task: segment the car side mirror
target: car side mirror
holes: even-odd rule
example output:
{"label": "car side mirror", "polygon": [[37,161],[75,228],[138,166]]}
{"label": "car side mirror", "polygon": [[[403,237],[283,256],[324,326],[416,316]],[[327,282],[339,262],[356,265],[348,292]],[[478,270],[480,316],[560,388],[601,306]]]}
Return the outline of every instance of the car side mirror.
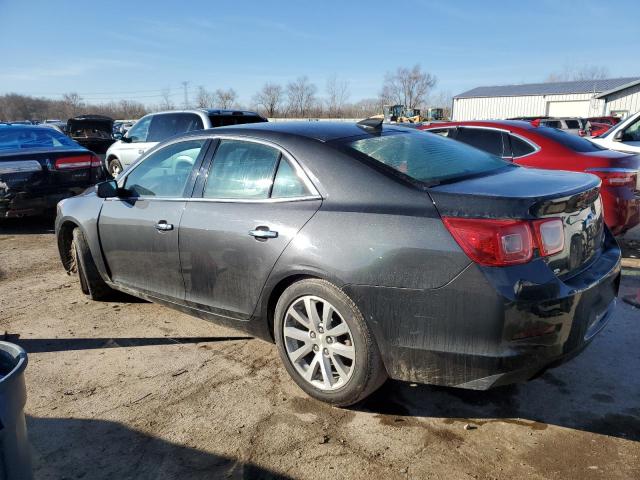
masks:
{"label": "car side mirror", "polygon": [[113,198],[117,197],[122,196],[126,189],[119,188],[116,180],[110,180],[101,182],[96,185],[96,195],[100,198]]}
{"label": "car side mirror", "polygon": [[623,130],[619,130],[614,134],[613,141],[619,142],[623,142],[624,132]]}
{"label": "car side mirror", "polygon": [[123,137],[122,133],[116,133],[112,135],[115,140],[119,140],[123,139]]}

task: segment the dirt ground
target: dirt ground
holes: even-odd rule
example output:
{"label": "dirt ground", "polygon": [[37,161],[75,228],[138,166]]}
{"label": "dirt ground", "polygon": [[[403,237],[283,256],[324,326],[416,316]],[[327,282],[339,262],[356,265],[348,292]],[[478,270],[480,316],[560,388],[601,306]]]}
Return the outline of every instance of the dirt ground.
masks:
{"label": "dirt ground", "polygon": [[[580,357],[528,383],[487,392],[476,392],[389,382],[365,404],[353,409],[335,409],[306,397],[288,377],[272,345],[156,305],[130,299],[108,303],[90,302],[83,296],[75,279],[66,275],[59,262],[52,230],[40,221],[21,221],[0,226],[0,329],[29,352],[27,420],[37,479],[85,479],[261,478],[324,479],[433,478],[437,479],[516,478],[545,479],[639,479],[640,469],[640,311],[620,301],[613,321]],[[626,295],[640,287],[640,276],[628,269],[622,283]]]}

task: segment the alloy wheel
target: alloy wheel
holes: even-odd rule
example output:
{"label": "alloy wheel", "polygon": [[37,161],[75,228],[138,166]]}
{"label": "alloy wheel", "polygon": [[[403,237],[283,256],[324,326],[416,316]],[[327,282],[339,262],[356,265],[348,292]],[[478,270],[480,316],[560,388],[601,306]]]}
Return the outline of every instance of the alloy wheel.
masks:
{"label": "alloy wheel", "polygon": [[288,357],[294,367],[304,380],[320,390],[330,391],[343,387],[351,378],[355,365],[355,348],[351,331],[347,323],[334,306],[320,297],[307,295],[296,299],[287,310],[283,324],[283,338]]}

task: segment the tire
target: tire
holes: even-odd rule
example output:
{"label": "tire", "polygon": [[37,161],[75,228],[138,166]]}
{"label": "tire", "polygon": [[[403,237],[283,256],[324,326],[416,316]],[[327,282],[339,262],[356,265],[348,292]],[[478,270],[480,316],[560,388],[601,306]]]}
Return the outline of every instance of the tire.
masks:
{"label": "tire", "polygon": [[116,158],[112,158],[108,161],[107,168],[109,174],[112,178],[116,178],[117,175],[122,172],[123,168],[121,162]]}
{"label": "tire", "polygon": [[86,240],[84,235],[78,227],[73,230],[73,239],[71,247],[71,252],[73,260],[73,265],[70,272],[77,272],[79,279],[82,292],[93,300],[99,301],[109,299],[115,292],[104,281],[100,275],[94,262]]}
{"label": "tire", "polygon": [[388,377],[382,361],[379,350],[371,332],[358,308],[348,296],[333,284],[322,279],[305,279],[292,284],[281,295],[276,306],[274,316],[274,335],[279,353],[287,371],[300,388],[313,398],[338,406],[349,406],[361,401],[381,386]]}

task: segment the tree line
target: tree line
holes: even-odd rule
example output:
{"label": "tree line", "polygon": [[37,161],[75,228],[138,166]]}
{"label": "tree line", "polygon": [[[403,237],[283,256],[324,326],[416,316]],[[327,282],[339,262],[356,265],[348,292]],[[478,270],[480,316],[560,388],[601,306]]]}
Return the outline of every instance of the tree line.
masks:
{"label": "tree line", "polygon": [[65,120],[74,116],[87,113],[107,115],[115,119],[136,119],[149,112],[182,108],[248,109],[257,111],[266,117],[303,118],[362,118],[382,113],[384,105],[403,104],[409,108],[450,107],[451,98],[448,93],[432,96],[432,91],[437,82],[436,76],[416,65],[412,67],[400,67],[386,74],[379,94],[375,97],[351,101],[352,90],[349,81],[334,75],[327,80],[322,91],[306,76],[301,76],[283,85],[273,82],[267,82],[245,104],[241,104],[234,88],[219,88],[211,91],[204,86],[198,86],[186,102],[174,102],[171,89],[163,89],[160,102],[152,106],[137,101],[125,100],[104,103],[88,103],[77,93],[65,93],[61,99],[51,99],[10,93],[0,96],[0,121],[60,119]]}

